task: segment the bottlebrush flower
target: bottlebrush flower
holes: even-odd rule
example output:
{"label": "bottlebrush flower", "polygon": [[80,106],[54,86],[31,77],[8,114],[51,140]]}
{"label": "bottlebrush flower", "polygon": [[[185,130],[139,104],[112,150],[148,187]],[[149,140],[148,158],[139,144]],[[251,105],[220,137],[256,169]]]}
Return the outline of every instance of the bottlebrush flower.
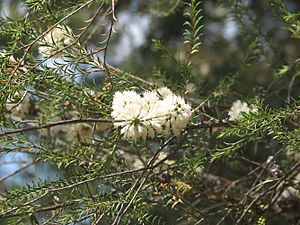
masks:
{"label": "bottlebrush flower", "polygon": [[135,140],[139,138],[146,139],[147,137],[154,138],[156,134],[161,134],[168,137],[172,132],[177,136],[181,134],[181,130],[185,128],[192,114],[191,106],[184,101],[184,99],[174,94],[167,88],[160,88],[157,90],[144,92],[142,96],[133,91],[116,92],[113,99],[112,108],[113,110],[111,115],[115,121],[114,124],[115,127],[121,127],[121,133],[125,139],[131,139]]}
{"label": "bottlebrush flower", "polygon": [[253,113],[257,112],[257,108],[250,108],[247,103],[243,102],[242,102],[239,100],[238,100],[234,102],[230,109],[228,113],[230,122],[231,121],[235,121],[243,118],[242,112],[243,113]]}

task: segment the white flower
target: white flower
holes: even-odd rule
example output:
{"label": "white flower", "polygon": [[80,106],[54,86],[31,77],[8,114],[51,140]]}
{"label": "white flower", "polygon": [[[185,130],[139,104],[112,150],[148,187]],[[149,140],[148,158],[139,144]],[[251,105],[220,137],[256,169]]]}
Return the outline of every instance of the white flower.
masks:
{"label": "white flower", "polygon": [[132,139],[137,140],[135,139],[141,138],[146,139],[147,136],[154,137],[154,129],[150,125],[148,115],[148,109],[145,105],[141,96],[133,91],[126,91],[122,92],[116,92],[114,97],[112,106],[113,110],[111,114],[115,121],[114,124],[115,127],[121,127],[121,133],[125,139]]}
{"label": "white flower", "polygon": [[44,37],[40,43],[39,50],[39,52],[47,56],[49,56],[53,54],[60,49],[61,49],[72,43],[72,40],[70,36],[71,30],[68,26],[64,26],[58,25],[58,26],[54,28],[44,36]]}
{"label": "white flower", "polygon": [[157,133],[162,134],[168,137],[172,131],[176,136],[180,135],[182,129],[185,128],[192,114],[192,110],[190,105],[185,103],[184,99],[180,97],[175,95],[171,90],[165,87],[163,87],[153,92],[161,99],[153,105],[152,120],[152,125],[155,129]]}
{"label": "white flower", "polygon": [[185,103],[184,99],[174,94],[167,88],[161,88],[157,90],[144,92],[142,96],[133,91],[116,92],[113,99],[111,115],[115,121],[114,124],[115,127],[121,127],[121,133],[125,139],[135,139],[141,138],[146,139],[147,137],[154,138],[156,134],[162,134],[166,136],[173,132],[176,136],[180,135],[182,129],[185,128],[192,114],[192,110],[189,104]]}
{"label": "white flower", "polygon": [[239,100],[238,100],[234,102],[230,109],[228,113],[230,122],[231,121],[235,121],[243,118],[242,112],[243,113],[254,113],[258,111],[258,109],[256,108],[250,108],[247,103],[243,102],[242,102]]}
{"label": "white flower", "polygon": [[147,91],[143,93],[143,100],[142,102],[143,106],[149,113],[154,110],[154,106],[159,102],[159,98],[157,94],[153,91],[149,92],[151,91]]}
{"label": "white flower", "polygon": [[161,122],[163,129],[163,134],[167,136],[171,133],[171,129],[173,132],[176,136],[180,135],[182,129],[185,128],[192,114],[192,109],[190,105],[186,103],[185,102],[183,98],[173,94],[164,98],[160,103],[160,115],[165,115],[160,117]]}

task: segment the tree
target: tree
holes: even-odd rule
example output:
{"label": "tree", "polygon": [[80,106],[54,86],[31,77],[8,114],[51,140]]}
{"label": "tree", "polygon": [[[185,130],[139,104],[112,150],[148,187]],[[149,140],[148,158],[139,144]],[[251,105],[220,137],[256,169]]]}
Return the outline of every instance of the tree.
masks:
{"label": "tree", "polygon": [[[21,3],[25,11],[1,18],[0,101],[0,149],[4,157],[13,153],[21,154],[30,161],[13,172],[0,177],[0,224],[247,224],[300,224],[299,178],[300,174],[299,149],[300,122],[299,111],[299,41],[300,35],[299,2],[275,0],[255,1],[178,1],[119,1],[91,0],[87,1],[25,0],[20,3],[16,1],[12,8]],[[47,179],[32,179],[32,183],[10,185],[12,178],[30,167],[40,170],[43,166],[47,169],[42,173]],[[137,32],[137,23],[142,24],[141,32]]]}

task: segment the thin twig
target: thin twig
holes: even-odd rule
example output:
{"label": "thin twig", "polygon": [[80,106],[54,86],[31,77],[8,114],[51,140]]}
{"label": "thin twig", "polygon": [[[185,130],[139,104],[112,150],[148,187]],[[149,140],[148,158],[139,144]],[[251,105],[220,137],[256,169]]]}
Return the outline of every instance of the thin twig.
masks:
{"label": "thin twig", "polygon": [[23,166],[17,170],[12,173],[9,174],[1,178],[0,179],[0,183],[4,182],[4,181],[13,176],[23,171],[29,167],[37,163],[39,160],[33,160],[33,161]]}
{"label": "thin twig", "polygon": [[78,123],[91,122],[107,123],[111,123],[114,121],[110,119],[86,118],[80,118],[78,119],[72,119],[54,122],[48,123],[43,125],[30,127],[17,129],[0,133],[0,137],[1,137],[13,134],[25,132],[42,129],[49,128],[62,125]]}
{"label": "thin twig", "polygon": [[61,23],[81,10],[82,9],[94,2],[96,0],[90,0],[86,2],[66,16],[61,19],[56,23],[49,28],[34,40],[30,43],[24,46],[23,48],[25,48],[24,54],[23,56],[13,70],[10,76],[7,81],[5,86],[0,90],[0,93],[6,89],[13,79],[14,76],[16,72],[23,63],[24,62],[26,57],[28,54],[30,49],[41,39],[46,35],[54,28]]}

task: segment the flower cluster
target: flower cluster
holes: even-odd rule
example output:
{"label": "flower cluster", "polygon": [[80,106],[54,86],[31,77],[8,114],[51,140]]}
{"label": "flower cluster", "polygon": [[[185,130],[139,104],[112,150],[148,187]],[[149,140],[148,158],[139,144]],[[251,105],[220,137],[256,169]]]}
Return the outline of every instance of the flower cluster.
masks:
{"label": "flower cluster", "polygon": [[239,100],[238,100],[234,102],[230,109],[228,114],[229,116],[229,120],[231,121],[235,121],[243,118],[242,112],[243,113],[253,113],[257,112],[257,108],[253,107],[252,108],[248,106],[248,104]]}
{"label": "flower cluster", "polygon": [[49,32],[45,35],[40,44],[39,48],[39,52],[47,56],[53,55],[58,50],[63,48],[72,43],[72,40],[70,36],[71,30],[68,26],[64,26],[58,25],[58,26],[54,28]]}
{"label": "flower cluster", "polygon": [[121,127],[121,133],[125,139],[135,139],[141,138],[145,140],[147,137],[154,138],[156,134],[161,134],[165,136],[169,136],[173,132],[176,136],[180,135],[182,129],[185,128],[192,114],[192,109],[190,105],[186,103],[184,99],[174,94],[168,88],[164,87],[153,91],[146,91],[141,95],[133,91],[116,92],[113,99],[111,116],[115,120],[114,125],[116,127]]}

